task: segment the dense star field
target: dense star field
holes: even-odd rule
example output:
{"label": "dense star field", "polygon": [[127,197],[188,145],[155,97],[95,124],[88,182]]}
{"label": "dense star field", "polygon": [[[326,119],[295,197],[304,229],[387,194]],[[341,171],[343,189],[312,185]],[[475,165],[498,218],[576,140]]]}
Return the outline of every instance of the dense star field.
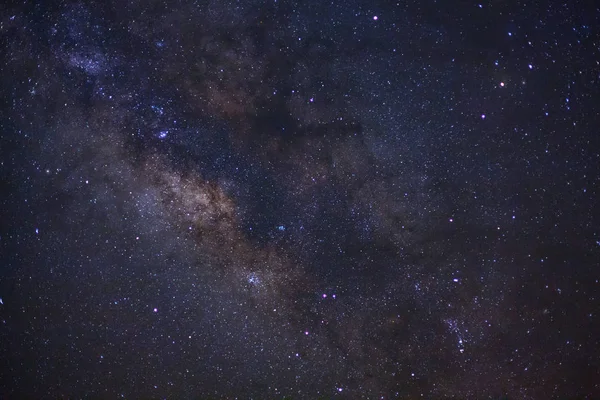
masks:
{"label": "dense star field", "polygon": [[162,0],[76,1],[4,1],[0,7],[0,398],[291,399],[600,399],[600,10],[593,2],[413,1]]}

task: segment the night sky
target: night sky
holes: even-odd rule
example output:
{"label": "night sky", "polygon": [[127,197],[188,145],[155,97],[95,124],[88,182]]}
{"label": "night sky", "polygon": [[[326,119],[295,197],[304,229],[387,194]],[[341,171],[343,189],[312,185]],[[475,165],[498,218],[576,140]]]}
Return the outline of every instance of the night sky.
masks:
{"label": "night sky", "polygon": [[0,398],[293,399],[600,399],[600,10],[594,2],[456,1],[121,0],[89,2],[3,1],[0,12]]}

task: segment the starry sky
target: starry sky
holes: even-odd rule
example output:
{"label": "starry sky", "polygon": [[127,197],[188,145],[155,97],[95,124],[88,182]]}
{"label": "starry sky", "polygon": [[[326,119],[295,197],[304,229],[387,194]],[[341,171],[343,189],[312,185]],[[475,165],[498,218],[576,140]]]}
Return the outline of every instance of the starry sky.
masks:
{"label": "starry sky", "polygon": [[463,1],[399,1],[176,0],[66,1],[4,1],[0,8],[0,398],[293,399],[600,399],[600,134],[600,10],[593,2]]}

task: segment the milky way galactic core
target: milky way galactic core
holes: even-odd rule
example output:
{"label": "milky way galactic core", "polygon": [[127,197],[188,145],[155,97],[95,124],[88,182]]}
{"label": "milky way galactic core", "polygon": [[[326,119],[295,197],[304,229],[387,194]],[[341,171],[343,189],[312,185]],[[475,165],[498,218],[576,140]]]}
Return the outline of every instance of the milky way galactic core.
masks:
{"label": "milky way galactic core", "polygon": [[599,118],[600,10],[591,4],[538,4],[518,2],[358,1],[69,1],[5,2],[0,6],[1,126],[0,163],[0,398],[346,399],[509,399],[600,398],[599,325],[600,295]]}

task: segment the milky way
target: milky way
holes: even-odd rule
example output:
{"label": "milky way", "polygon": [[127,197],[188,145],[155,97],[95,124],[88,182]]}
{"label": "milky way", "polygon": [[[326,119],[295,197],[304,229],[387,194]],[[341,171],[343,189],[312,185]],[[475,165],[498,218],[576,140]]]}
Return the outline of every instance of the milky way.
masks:
{"label": "milky way", "polygon": [[597,201],[600,171],[598,46],[600,9],[560,5],[415,2],[170,2],[166,1],[10,3],[0,6],[1,109],[0,352],[0,398],[101,398],[410,399],[414,398],[501,399],[599,398],[598,326],[600,237]]}

